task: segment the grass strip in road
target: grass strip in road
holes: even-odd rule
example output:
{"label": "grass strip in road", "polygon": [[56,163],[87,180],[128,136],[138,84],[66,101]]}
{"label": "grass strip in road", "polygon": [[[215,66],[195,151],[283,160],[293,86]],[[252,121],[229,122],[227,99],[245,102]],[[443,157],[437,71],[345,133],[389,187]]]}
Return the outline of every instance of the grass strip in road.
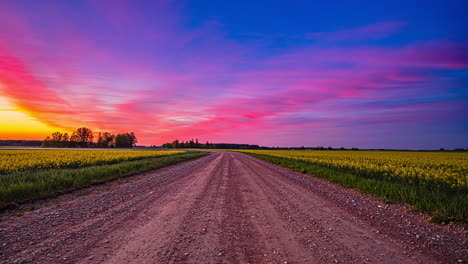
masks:
{"label": "grass strip in road", "polygon": [[72,169],[51,169],[35,172],[21,172],[3,175],[0,175],[0,208],[3,208],[9,204],[24,202],[22,201],[47,197],[57,193],[96,183],[110,180],[129,175],[148,171],[181,162],[209,155],[207,152],[187,152],[187,153],[142,159],[112,164],[94,166]]}
{"label": "grass strip in road", "polygon": [[468,224],[468,194],[463,190],[452,190],[439,186],[435,186],[416,184],[412,184],[388,180],[368,178],[348,172],[342,171],[322,165],[272,156],[253,153],[243,153],[302,173],[306,173],[311,175],[331,181],[345,187],[356,189],[364,193],[371,194],[388,203],[406,203],[412,205],[416,211],[426,213],[430,215],[430,221],[441,223],[447,223],[451,221],[464,223],[464,225]]}

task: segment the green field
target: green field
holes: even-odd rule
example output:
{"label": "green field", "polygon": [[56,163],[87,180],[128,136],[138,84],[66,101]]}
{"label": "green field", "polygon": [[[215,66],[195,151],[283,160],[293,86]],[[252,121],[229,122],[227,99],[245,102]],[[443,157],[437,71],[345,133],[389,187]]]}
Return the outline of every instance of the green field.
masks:
{"label": "green field", "polygon": [[157,151],[149,150],[145,151],[129,150],[0,150],[0,208],[12,203],[16,203],[31,199],[46,197],[60,191],[64,191],[88,185],[92,183],[101,182],[136,173],[143,172],[184,161],[208,155],[206,152],[166,151]]}
{"label": "green field", "polygon": [[441,223],[456,222],[468,223],[468,153],[446,152],[413,152],[391,151],[321,151],[299,150],[240,150],[242,152],[284,167],[323,178],[346,187],[353,188],[365,193],[371,194],[387,202],[411,204],[415,210],[430,214],[430,220]]}

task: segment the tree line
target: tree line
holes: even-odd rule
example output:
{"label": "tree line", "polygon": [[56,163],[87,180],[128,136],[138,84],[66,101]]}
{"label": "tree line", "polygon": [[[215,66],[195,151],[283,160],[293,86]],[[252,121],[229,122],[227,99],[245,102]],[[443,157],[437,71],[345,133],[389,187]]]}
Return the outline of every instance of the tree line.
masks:
{"label": "tree line", "polygon": [[131,148],[137,144],[137,138],[133,132],[128,133],[116,134],[112,134],[108,132],[101,133],[100,131],[98,134],[97,140],[98,141],[94,142],[94,134],[92,130],[85,127],[83,127],[76,130],[70,135],[67,133],[56,132],[51,135],[46,137],[42,142],[41,147],[63,148],[67,147],[70,148],[89,148],[93,147],[102,148]]}
{"label": "tree line", "polygon": [[205,144],[199,143],[198,139],[193,140],[192,138],[190,141],[183,141],[175,140],[171,143],[166,143],[161,146],[163,148],[210,148],[213,144],[208,142],[208,140]]}
{"label": "tree line", "polygon": [[184,141],[174,140],[173,142],[169,143],[162,144],[161,148],[194,148],[215,149],[259,149],[262,148],[258,145],[240,144],[218,143],[211,143],[207,141],[203,144],[204,143],[199,143],[198,139],[192,140],[194,139],[192,139],[188,141]]}

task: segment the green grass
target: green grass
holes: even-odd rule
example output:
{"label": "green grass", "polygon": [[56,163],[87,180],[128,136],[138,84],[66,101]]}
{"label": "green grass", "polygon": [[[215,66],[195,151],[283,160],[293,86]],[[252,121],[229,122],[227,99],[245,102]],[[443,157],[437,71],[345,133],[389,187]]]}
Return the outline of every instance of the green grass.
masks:
{"label": "green grass", "polygon": [[21,172],[3,175],[0,175],[0,208],[4,207],[9,204],[21,202],[27,200],[41,198],[50,196],[58,192],[65,191],[88,185],[94,183],[101,182],[137,173],[148,171],[180,162],[208,155],[210,153],[204,152],[187,152],[187,153],[128,161],[112,164],[94,166],[72,169],[51,169],[34,172]]}
{"label": "green grass", "polygon": [[444,222],[447,223],[451,221],[468,224],[468,194],[466,190],[450,189],[443,186],[434,186],[408,183],[369,177],[320,165],[316,164],[259,154],[251,153],[244,153],[252,156],[299,172],[313,175],[317,177],[322,178],[346,187],[356,189],[364,193],[373,195],[386,202],[393,203],[406,203],[412,205],[415,211],[426,213],[430,215],[432,221],[440,223]]}

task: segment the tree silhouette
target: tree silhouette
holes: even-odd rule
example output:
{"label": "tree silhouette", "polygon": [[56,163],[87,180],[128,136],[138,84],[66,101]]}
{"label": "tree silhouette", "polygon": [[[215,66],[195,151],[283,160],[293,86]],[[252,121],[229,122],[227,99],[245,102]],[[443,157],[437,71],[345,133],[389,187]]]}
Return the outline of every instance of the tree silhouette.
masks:
{"label": "tree silhouette", "polygon": [[89,143],[92,143],[94,137],[91,129],[85,127],[79,128],[74,132],[73,133],[72,138],[76,139],[72,141],[78,142],[81,147],[88,147],[92,144]]}
{"label": "tree silhouette", "polygon": [[62,136],[62,147],[68,147],[69,145],[69,137],[68,133],[64,133]]}
{"label": "tree silhouette", "polygon": [[114,139],[114,146],[117,148],[132,148],[137,142],[137,140],[135,135],[132,131],[131,133],[117,134]]}
{"label": "tree silhouette", "polygon": [[136,136],[134,132],[120,134],[114,135],[108,132],[98,133],[97,143],[93,143],[93,138],[94,138],[92,130],[86,127],[82,127],[74,131],[70,137],[67,133],[54,132],[51,136],[47,136],[43,141],[41,145],[43,147],[94,147],[107,148],[112,147],[127,148],[131,148],[136,145],[137,141]]}

